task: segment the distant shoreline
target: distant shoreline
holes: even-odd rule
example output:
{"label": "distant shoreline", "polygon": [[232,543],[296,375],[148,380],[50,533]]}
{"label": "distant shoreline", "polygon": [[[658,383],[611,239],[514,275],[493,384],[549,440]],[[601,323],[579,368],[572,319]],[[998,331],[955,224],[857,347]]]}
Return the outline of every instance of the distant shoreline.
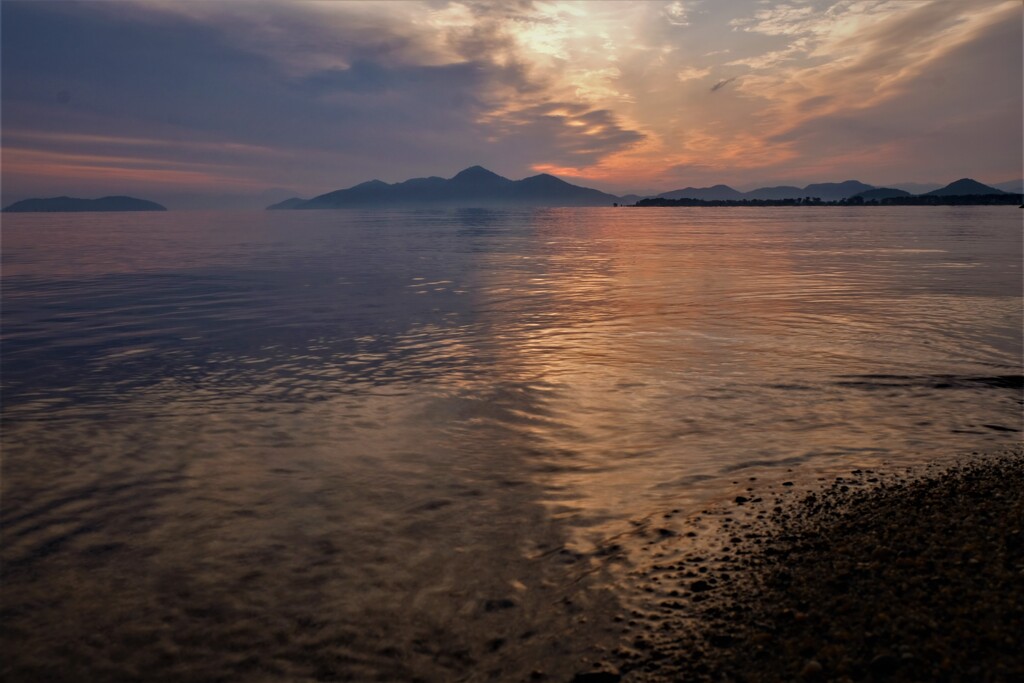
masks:
{"label": "distant shoreline", "polygon": [[[577,205],[496,203],[492,204],[459,204],[439,202],[403,203],[368,205],[303,207],[302,211],[356,210],[361,211],[388,210],[519,209],[612,208],[676,207],[711,208],[822,207],[957,206],[1018,206],[1024,209],[1024,194],[1004,194],[1000,195],[927,196],[898,197],[864,201],[857,198],[828,201],[813,198],[795,199],[764,199],[718,200],[646,198],[633,203],[612,203],[604,205]],[[144,200],[110,203],[104,200],[121,198],[104,198],[100,200],[83,200],[68,198],[74,203],[35,199],[18,202],[3,209],[3,213],[30,213],[34,214],[85,213],[163,212],[170,210],[161,205]],[[254,207],[249,209],[213,209],[217,211],[257,211],[262,210]],[[189,211],[194,209],[169,209],[176,211]]]}
{"label": "distant shoreline", "polygon": [[103,197],[96,199],[87,199],[65,196],[46,198],[34,198],[18,201],[4,208],[2,213],[73,213],[96,212],[160,212],[167,211],[166,207],[153,201],[120,195]]}
{"label": "distant shoreline", "polygon": [[634,207],[797,207],[822,206],[856,207],[887,206],[1019,206],[1024,204],[1024,194],[992,194],[990,195],[967,195],[894,197],[875,200],[866,200],[857,197],[833,201],[824,201],[817,198],[720,200],[705,200],[685,198],[678,199],[652,198],[643,199],[631,205],[625,204],[621,206]]}

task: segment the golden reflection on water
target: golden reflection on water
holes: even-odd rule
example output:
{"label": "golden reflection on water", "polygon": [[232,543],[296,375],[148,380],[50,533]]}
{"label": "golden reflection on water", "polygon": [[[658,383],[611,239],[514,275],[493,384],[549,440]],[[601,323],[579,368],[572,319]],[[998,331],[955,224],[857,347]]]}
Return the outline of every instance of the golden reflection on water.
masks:
{"label": "golden reflection on water", "polygon": [[88,237],[71,218],[46,225],[45,245],[32,241],[41,217],[5,225],[4,549],[5,617],[26,678],[77,670],[86,678],[155,675],[155,679],[363,677],[448,679],[503,667],[508,677],[526,677],[537,660],[562,661],[568,678],[586,647],[608,636],[590,616],[615,606],[591,571],[598,558],[584,555],[634,521],[670,508],[696,508],[729,492],[733,478],[798,468],[807,475],[885,460],[909,463],[1018,441],[1020,388],[999,378],[1020,375],[1020,228],[1009,211],[845,211],[829,208],[797,211],[573,210],[506,212],[188,214],[181,225],[163,215],[144,230],[128,217]]}
{"label": "golden reflection on water", "polygon": [[[870,465],[886,458],[924,458],[1004,442],[1005,434],[969,428],[983,423],[993,406],[970,391],[929,392],[929,377],[960,372],[992,373],[985,365],[1005,357],[996,345],[1014,342],[1012,321],[1020,318],[1019,301],[1011,297],[978,298],[946,295],[943,291],[905,292],[915,273],[901,273],[908,255],[945,253],[939,249],[858,249],[855,262],[841,249],[816,250],[817,263],[800,254],[806,236],[796,233],[779,238],[776,225],[749,222],[741,233],[703,229],[682,238],[667,231],[690,227],[652,228],[638,237],[613,213],[603,213],[576,229],[586,234],[547,241],[532,257],[530,271],[543,275],[526,278],[509,267],[480,267],[471,288],[481,293],[518,292],[485,309],[484,323],[494,355],[492,381],[545,386],[544,412],[555,419],[536,420],[520,430],[572,465],[545,473],[540,483],[549,493],[549,505],[560,519],[580,523],[592,539],[610,535],[655,506],[673,507],[688,499],[695,505],[722,490],[722,467],[822,459],[825,469],[838,460],[853,466]],[[905,387],[852,391],[841,385],[840,376],[896,373],[910,378]],[[1016,401],[1012,392],[991,397],[1009,419]],[[1009,323],[994,340],[978,334],[999,319]],[[541,310],[524,315],[523,300],[542,299]],[[928,263],[930,272],[946,265]]]}

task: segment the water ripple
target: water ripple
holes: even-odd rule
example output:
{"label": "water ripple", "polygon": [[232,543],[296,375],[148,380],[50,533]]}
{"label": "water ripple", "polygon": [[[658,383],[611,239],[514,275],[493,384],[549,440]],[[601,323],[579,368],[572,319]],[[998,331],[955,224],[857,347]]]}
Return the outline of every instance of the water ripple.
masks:
{"label": "water ripple", "polygon": [[[164,652],[167,666],[224,679],[259,670],[288,680],[347,673],[363,679],[465,678],[499,657],[486,643],[516,642],[523,666],[559,645],[525,637],[487,606],[511,604],[552,634],[583,626],[550,606],[598,599],[578,582],[603,540],[664,508],[700,508],[741,475],[801,468],[810,473],[893,460],[907,462],[1016,443],[1021,430],[1021,231],[1013,209],[826,208],[818,210],[614,210],[188,213],[155,216],[15,215],[5,218],[3,262],[3,511],[7,625],[22,633],[50,634],[42,657],[98,658],[153,671],[140,652]],[[581,586],[571,597],[551,587]]]}

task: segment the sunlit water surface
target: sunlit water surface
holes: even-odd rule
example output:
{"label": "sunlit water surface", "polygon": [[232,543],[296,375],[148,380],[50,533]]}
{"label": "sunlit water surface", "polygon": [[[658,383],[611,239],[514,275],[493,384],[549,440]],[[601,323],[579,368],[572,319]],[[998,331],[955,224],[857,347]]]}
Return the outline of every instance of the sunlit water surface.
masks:
{"label": "sunlit water surface", "polygon": [[578,640],[599,641],[592,618],[616,599],[579,581],[599,567],[601,542],[666,509],[694,510],[730,494],[738,477],[808,476],[882,462],[915,463],[1019,443],[1021,425],[1021,223],[1018,209],[1006,207],[623,209],[6,215],[3,222],[3,617],[15,675],[101,680],[145,675],[149,680],[520,679],[534,669],[572,672]]}

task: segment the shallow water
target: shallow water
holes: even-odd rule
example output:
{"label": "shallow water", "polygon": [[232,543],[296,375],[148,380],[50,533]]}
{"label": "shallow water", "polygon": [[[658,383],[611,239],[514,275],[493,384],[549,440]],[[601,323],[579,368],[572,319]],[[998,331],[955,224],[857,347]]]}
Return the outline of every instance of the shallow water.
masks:
{"label": "shallow water", "polygon": [[4,624],[19,657],[8,674],[119,678],[157,671],[169,679],[518,679],[544,661],[550,673],[573,670],[584,642],[610,637],[593,615],[614,609],[615,595],[593,576],[605,541],[664,509],[694,509],[728,494],[736,477],[797,471],[803,476],[884,461],[910,464],[1019,443],[1021,425],[1021,231],[1019,210],[1010,207],[764,208],[8,215],[3,222],[3,418]]}

